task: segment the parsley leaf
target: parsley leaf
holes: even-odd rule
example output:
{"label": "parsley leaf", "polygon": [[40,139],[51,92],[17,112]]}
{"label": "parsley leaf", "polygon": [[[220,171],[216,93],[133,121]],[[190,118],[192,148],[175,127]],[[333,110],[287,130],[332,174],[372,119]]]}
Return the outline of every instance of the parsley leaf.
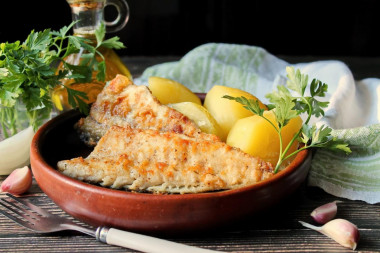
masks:
{"label": "parsley leaf", "polygon": [[255,114],[262,116],[265,110],[260,108],[258,100],[248,99],[243,96],[239,97],[234,97],[227,95],[225,95],[221,98],[227,98],[225,99],[233,100],[243,105],[244,108],[250,111]]}
{"label": "parsley leaf", "polygon": [[101,43],[101,46],[108,48],[121,49],[125,47],[119,40],[119,37],[116,36],[112,38],[106,40]]}
{"label": "parsley leaf", "polygon": [[82,100],[88,99],[86,93],[73,89],[66,87],[68,93],[68,97],[69,103],[75,107],[78,107],[83,113],[88,114],[88,105]]}
{"label": "parsley leaf", "polygon": [[295,103],[293,101],[293,97],[292,97],[290,92],[286,88],[285,86],[278,86],[276,91],[266,95],[266,96],[272,104],[268,107],[273,109],[279,128],[286,126],[291,119],[296,117],[298,116],[298,112],[293,109],[295,107]]}
{"label": "parsley leaf", "polygon": [[104,23],[101,23],[99,27],[95,32],[95,34],[97,42],[97,47],[99,47],[102,43],[104,39],[105,35],[105,27]]}
{"label": "parsley leaf", "polygon": [[305,96],[305,92],[308,85],[308,76],[301,73],[298,69],[296,70],[292,67],[287,67],[286,70],[288,79],[287,83],[287,87],[297,93],[298,97],[294,97],[294,101],[296,105],[295,109],[301,113],[308,112],[308,117],[306,121],[306,125],[308,123],[312,115],[317,117],[324,116],[324,112],[323,108],[327,107],[329,103],[327,102],[318,101],[317,97],[324,97],[328,89],[328,85],[317,79],[313,79],[310,85],[310,92],[311,96]]}
{"label": "parsley leaf", "polygon": [[293,67],[288,66],[286,69],[288,79],[287,84],[288,88],[294,91],[296,91],[299,95],[303,96],[308,82],[308,76],[306,75],[301,74],[300,70],[299,69],[295,70]]}
{"label": "parsley leaf", "polygon": [[106,68],[105,61],[103,61],[99,63],[97,67],[98,72],[96,76],[97,80],[104,81],[105,81],[106,76],[105,75],[105,70]]}
{"label": "parsley leaf", "polygon": [[309,147],[322,148],[326,148],[335,151],[342,151],[347,154],[351,153],[351,151],[347,144],[342,141],[331,135],[332,129],[327,126],[323,125],[318,128],[314,125],[311,127],[307,125],[303,125],[301,134],[299,140],[300,142],[305,144],[305,146]]}

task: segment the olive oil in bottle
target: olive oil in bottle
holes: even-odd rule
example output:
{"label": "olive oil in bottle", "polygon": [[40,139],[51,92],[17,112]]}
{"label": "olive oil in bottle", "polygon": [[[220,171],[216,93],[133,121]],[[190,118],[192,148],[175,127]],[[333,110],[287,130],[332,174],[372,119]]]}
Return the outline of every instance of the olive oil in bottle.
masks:
{"label": "olive oil in bottle", "polygon": [[[128,5],[124,0],[112,1],[112,4],[117,6],[119,16],[117,18],[114,22],[106,22],[103,20],[104,8],[107,3],[107,0],[67,0],[71,8],[73,21],[76,21],[74,28],[74,35],[83,37],[87,39],[92,43],[96,44],[96,39],[95,32],[101,24],[103,22],[105,22],[107,32],[120,30],[125,25],[128,20]],[[104,59],[99,55],[95,56],[98,62],[105,61],[106,71],[105,81],[101,82],[96,79],[96,73],[93,73],[91,82],[85,83],[77,83],[72,79],[65,79],[61,80],[61,85],[55,87],[52,93],[52,99],[55,106],[59,111],[65,111],[72,108],[71,107],[68,102],[68,95],[64,86],[86,93],[88,99],[85,103],[91,103],[95,101],[97,96],[103,88],[106,82],[113,79],[118,73],[127,76],[128,78],[132,78],[130,72],[113,49],[101,47],[98,49],[104,58]],[[82,56],[87,53],[85,49],[81,49],[78,53],[70,55],[65,61],[70,64],[75,65],[79,65],[83,59]]]}

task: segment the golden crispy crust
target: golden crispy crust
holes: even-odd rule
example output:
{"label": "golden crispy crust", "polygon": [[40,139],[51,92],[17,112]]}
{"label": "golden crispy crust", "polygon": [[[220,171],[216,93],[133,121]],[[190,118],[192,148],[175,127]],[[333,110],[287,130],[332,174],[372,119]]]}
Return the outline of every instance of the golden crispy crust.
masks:
{"label": "golden crispy crust", "polygon": [[[94,145],[111,125],[115,125],[123,127],[129,127],[143,129],[154,129],[160,131],[169,131],[187,135],[188,136],[197,136],[201,134],[201,131],[195,123],[181,113],[167,106],[161,104],[151,93],[147,86],[139,85],[134,85],[131,80],[126,77],[118,74],[103,90],[98,96],[96,102],[91,106],[90,114],[86,119],[82,119],[77,123],[76,127],[79,131],[80,135],[86,140],[88,145]],[[216,140],[216,136],[209,136]]]}
{"label": "golden crispy crust", "polygon": [[81,157],[58,162],[58,167],[60,171],[71,177],[113,188],[123,188],[135,191],[145,191],[159,193],[191,193],[238,188],[256,183],[273,175],[273,170],[270,164],[251,156],[220,141],[212,141],[207,138],[194,138],[174,132],[161,132],[149,129],[135,129],[112,126],[100,140],[92,153],[85,160]]}

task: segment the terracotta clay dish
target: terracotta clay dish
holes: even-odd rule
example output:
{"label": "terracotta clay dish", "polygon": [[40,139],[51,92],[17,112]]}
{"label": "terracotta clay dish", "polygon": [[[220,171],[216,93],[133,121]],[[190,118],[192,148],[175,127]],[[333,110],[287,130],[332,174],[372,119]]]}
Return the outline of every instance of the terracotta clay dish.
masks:
{"label": "terracotta clay dish", "polygon": [[67,213],[82,221],[95,226],[105,225],[143,233],[161,233],[165,232],[174,233],[197,231],[214,228],[269,208],[291,194],[304,182],[310,166],[311,158],[311,151],[301,151],[289,166],[269,179],[254,185],[238,189],[206,193],[175,195],[164,195],[145,193],[137,193],[111,189],[93,185],[70,178],[57,171],[56,167],[57,161],[80,156],[86,157],[92,150],[84,145],[79,139],[73,125],[82,115],[74,109],[54,118],[41,127],[35,135],[31,145],[31,165],[34,176],[42,191]]}

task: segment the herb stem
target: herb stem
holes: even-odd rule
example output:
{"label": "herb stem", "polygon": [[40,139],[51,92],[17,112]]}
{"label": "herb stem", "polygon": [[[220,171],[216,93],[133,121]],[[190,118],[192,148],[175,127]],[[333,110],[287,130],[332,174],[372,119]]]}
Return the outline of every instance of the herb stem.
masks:
{"label": "herb stem", "polygon": [[17,111],[15,107],[11,108],[7,108],[6,113],[7,111],[7,120],[8,120],[10,124],[9,129],[11,130],[11,134],[12,136],[17,133],[16,121],[17,115]]}
{"label": "herb stem", "polygon": [[9,113],[9,118],[11,122],[11,127],[12,131],[11,134],[12,136],[16,134],[18,132],[17,129],[17,119],[19,118],[18,115],[17,105],[16,107],[10,108]]}
{"label": "herb stem", "polygon": [[6,140],[9,136],[6,128],[6,125],[4,117],[4,112],[2,108],[1,110],[1,121],[0,123],[2,128],[3,136]]}
{"label": "herb stem", "polygon": [[96,51],[96,55],[97,54],[103,59],[101,60],[105,60],[105,56],[104,58],[103,54],[100,53],[100,51]]}
{"label": "herb stem", "polygon": [[60,49],[58,44],[55,42],[58,40],[56,40],[51,44],[56,47],[57,51],[57,56],[59,56]]}
{"label": "herb stem", "polygon": [[290,154],[285,157],[284,160],[286,160],[300,152],[306,149],[308,149],[314,146],[308,146],[306,145],[296,150]]}
{"label": "herb stem", "polygon": [[[267,121],[275,130],[277,133],[279,137],[279,146],[280,144],[279,153],[279,159],[275,167],[274,173],[277,173],[284,159],[282,158],[286,153],[289,148],[291,144],[287,146],[286,151],[286,152],[283,152],[282,148],[283,146],[282,136],[281,131],[282,131],[282,127],[278,126],[275,125],[272,121],[268,119],[263,115],[258,115]],[[294,136],[292,142],[294,142],[295,138]]]}
{"label": "herb stem", "polygon": [[281,133],[280,136],[280,152],[279,159],[276,165],[275,170],[275,172],[276,174],[282,162],[286,160],[292,156],[293,154],[286,156],[285,156],[294,142],[300,134],[302,131],[302,127],[293,137],[286,147],[284,151],[282,153],[282,142]]}
{"label": "herb stem", "polygon": [[304,124],[307,125],[309,122],[311,118],[312,114],[312,107],[309,102],[305,97],[301,97],[301,98],[306,105],[307,103],[308,111],[308,116]]}
{"label": "herb stem", "polygon": [[278,130],[277,131],[279,138],[279,145],[280,143],[279,152],[279,158],[275,167],[274,173],[277,173],[281,164],[283,160],[282,158],[284,154],[283,151],[283,147],[282,149],[283,145],[282,136],[281,132],[282,128],[278,128],[280,129]]}
{"label": "herb stem", "polygon": [[[17,111],[15,107],[9,108],[11,107],[3,107],[0,109],[1,115],[1,125],[4,137],[7,138],[17,133]],[[10,135],[8,134],[8,130],[10,131]]]}
{"label": "herb stem", "polygon": [[258,115],[260,116],[272,125],[273,128],[274,126],[274,128],[279,135],[281,135],[281,130],[279,130],[278,126],[277,128],[275,124],[264,116],[262,115]]}
{"label": "herb stem", "polygon": [[[299,131],[295,134],[294,135],[293,137],[284,151],[284,155],[288,152],[290,148],[293,144],[294,142],[301,133],[302,131],[302,126]],[[288,157],[286,157],[282,160],[284,160],[288,159]]]}
{"label": "herb stem", "polygon": [[276,165],[274,170],[274,174],[276,174],[278,171],[282,163],[282,159],[280,157]]}
{"label": "herb stem", "polygon": [[[36,114],[37,110],[33,110],[29,115],[30,120],[31,124],[31,125],[35,126],[36,124]],[[33,129],[35,130],[34,127]]]}
{"label": "herb stem", "polygon": [[63,44],[63,39],[61,39],[60,42],[59,49],[57,50],[59,50],[57,54],[58,56],[59,58],[61,54],[61,53],[63,49],[62,50]]}

